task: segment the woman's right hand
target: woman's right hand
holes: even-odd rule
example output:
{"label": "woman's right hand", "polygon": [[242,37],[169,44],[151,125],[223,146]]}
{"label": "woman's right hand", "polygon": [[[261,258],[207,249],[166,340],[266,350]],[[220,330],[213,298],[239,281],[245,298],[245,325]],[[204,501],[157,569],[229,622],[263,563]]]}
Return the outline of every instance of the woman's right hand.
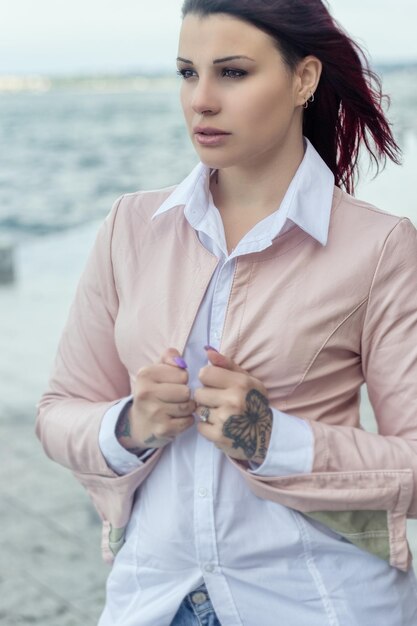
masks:
{"label": "woman's right hand", "polygon": [[[173,441],[176,437],[194,424],[194,418],[192,414],[196,409],[196,404],[191,397],[191,391],[188,385],[188,371],[181,366],[182,359],[180,353],[175,348],[169,348],[163,353],[160,362],[143,367],[137,372],[134,388],[134,395],[133,402],[128,410],[121,415],[116,426],[116,435],[121,445],[130,452],[139,455],[149,448],[160,448]],[[174,362],[175,358],[179,359],[179,363]]]}

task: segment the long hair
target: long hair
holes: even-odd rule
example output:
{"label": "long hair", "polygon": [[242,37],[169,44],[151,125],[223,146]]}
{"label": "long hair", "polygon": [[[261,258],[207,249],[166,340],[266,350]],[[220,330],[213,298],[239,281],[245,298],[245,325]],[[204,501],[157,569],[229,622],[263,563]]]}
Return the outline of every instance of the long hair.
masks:
{"label": "long hair", "polygon": [[[353,195],[359,175],[358,166],[359,148],[364,143],[371,159],[375,162],[379,174],[379,162],[383,161],[385,168],[387,155],[395,164],[401,164],[401,151],[394,138],[382,107],[384,97],[390,103],[390,96],[382,94],[382,83],[380,77],[373,71],[363,50],[342,28],[332,16],[322,0],[185,0],[182,7],[182,18],[189,13],[205,16],[218,13],[224,13],[248,22],[272,36],[287,68],[293,74],[300,60],[309,55],[316,56],[322,63],[322,72],[314,100],[303,113],[303,134],[308,138],[335,176],[335,184]],[[373,140],[375,154],[369,140]]]}

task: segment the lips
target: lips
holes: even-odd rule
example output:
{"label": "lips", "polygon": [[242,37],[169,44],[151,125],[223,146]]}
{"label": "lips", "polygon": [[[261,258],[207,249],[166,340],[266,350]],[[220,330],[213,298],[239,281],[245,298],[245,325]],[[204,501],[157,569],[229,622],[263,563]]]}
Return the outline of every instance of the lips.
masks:
{"label": "lips", "polygon": [[223,130],[211,127],[198,127],[194,128],[194,134],[211,135],[229,135],[230,133],[223,131]]}

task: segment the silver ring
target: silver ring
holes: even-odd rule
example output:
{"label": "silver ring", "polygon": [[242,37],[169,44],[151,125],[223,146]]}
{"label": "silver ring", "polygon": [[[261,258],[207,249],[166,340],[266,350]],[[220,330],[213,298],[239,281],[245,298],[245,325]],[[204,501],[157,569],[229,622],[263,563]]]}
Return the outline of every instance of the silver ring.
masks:
{"label": "silver ring", "polygon": [[201,409],[201,414],[199,414],[200,420],[204,422],[208,422],[208,419],[210,415],[210,408],[206,406]]}

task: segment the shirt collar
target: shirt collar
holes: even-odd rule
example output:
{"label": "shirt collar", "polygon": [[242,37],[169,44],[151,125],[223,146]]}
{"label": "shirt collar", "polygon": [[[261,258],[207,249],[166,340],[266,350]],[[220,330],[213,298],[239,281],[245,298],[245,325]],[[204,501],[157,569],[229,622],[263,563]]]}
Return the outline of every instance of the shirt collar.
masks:
{"label": "shirt collar", "polygon": [[[284,211],[289,219],[314,238],[324,246],[327,242],[334,188],[334,175],[311,143],[308,138],[304,137],[306,148],[304,157],[295,174],[288,188],[279,208],[275,213],[278,221]],[[188,176],[181,182],[161,205],[151,218],[153,219],[171,209],[183,205],[185,214],[205,212],[208,206],[210,168],[200,162],[194,168]]]}

